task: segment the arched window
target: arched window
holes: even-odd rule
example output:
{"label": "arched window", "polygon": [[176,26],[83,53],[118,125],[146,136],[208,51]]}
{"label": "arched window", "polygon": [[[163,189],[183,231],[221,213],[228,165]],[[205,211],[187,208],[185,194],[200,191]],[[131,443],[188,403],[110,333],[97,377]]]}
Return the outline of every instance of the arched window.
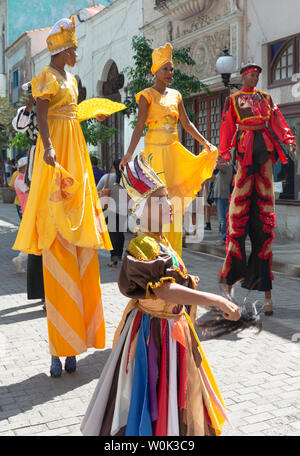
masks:
{"label": "arched window", "polygon": [[300,70],[299,54],[300,42],[300,36],[299,34],[269,44],[268,50],[269,54],[269,87],[285,85],[292,83],[291,77],[294,73],[298,73]]}
{"label": "arched window", "polygon": [[[102,167],[105,171],[109,171],[114,160],[122,157],[124,153],[124,118],[123,114],[119,112],[108,117],[103,123],[107,126],[115,129],[115,133],[109,138],[109,141],[101,145],[101,149]],[[119,73],[116,63],[112,62],[107,75],[106,79],[103,83],[101,96],[117,102],[121,102],[121,95],[119,90],[123,88],[124,82],[124,75]]]}
{"label": "arched window", "polygon": [[77,80],[78,88],[78,104],[85,100],[86,98],[86,89],[82,84],[80,77],[77,75],[75,75],[75,79]]}

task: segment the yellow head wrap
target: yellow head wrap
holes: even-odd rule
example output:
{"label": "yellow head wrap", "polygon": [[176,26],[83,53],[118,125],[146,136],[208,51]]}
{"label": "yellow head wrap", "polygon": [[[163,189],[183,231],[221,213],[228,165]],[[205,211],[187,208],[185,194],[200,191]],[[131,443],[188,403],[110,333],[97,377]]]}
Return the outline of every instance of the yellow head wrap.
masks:
{"label": "yellow head wrap", "polygon": [[162,46],[154,50],[152,54],[152,64],[151,71],[153,75],[166,63],[171,62],[169,63],[173,64],[172,55],[172,46],[170,43],[166,43],[165,46]]}
{"label": "yellow head wrap", "polygon": [[64,50],[76,46],[77,48],[78,44],[75,32],[75,19],[72,15],[70,19],[64,18],[58,21],[53,27],[49,33],[46,40],[48,48],[52,56]]}

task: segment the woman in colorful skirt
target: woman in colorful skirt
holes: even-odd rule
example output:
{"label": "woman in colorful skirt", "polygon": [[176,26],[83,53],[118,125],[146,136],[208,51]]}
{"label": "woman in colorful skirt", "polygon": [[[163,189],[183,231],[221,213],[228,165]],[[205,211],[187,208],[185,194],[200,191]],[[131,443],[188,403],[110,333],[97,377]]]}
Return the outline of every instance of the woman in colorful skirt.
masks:
{"label": "woman in colorful skirt", "polygon": [[[165,234],[170,241],[174,249],[181,255],[182,247],[182,215],[185,207],[189,205],[201,188],[202,183],[212,175],[218,154],[218,150],[204,138],[189,119],[185,110],[181,94],[177,90],[167,87],[172,81],[174,73],[174,67],[172,57],[172,45],[168,42],[164,47],[160,47],[153,52],[151,73],[155,76],[154,86],[143,90],[135,96],[139,106],[138,118],[127,153],[123,158],[121,163],[122,167],[131,160],[135,149],[143,133],[145,123],[148,128],[145,138],[145,144],[144,155],[150,165],[167,187],[169,196],[175,207],[174,213],[175,217],[174,222],[164,230]],[[183,147],[178,138],[177,123],[179,119],[184,129],[201,144],[205,147],[205,151],[196,156]]]}
{"label": "woman in colorful skirt", "polygon": [[77,116],[77,101],[78,91],[75,77],[64,70],[65,65],[73,67],[76,62],[77,39],[75,33],[75,22],[74,17],[58,21],[47,36],[47,45],[51,55],[51,63],[32,79],[32,94],[36,101],[39,130],[40,134],[37,141],[32,179],[27,205],[20,227],[14,248],[31,254],[42,255],[50,353],[52,357],[50,372],[52,376],[59,377],[63,371],[60,357],[66,357],[65,370],[70,373],[76,370],[76,355],[85,352],[88,347],[105,348],[105,326],[101,296],[99,268],[97,249],[102,248],[111,250],[111,244],[99,201],[92,169],[85,141]]}
{"label": "woman in colorful skirt", "polygon": [[[231,320],[239,320],[240,312],[238,307],[221,296],[197,291],[198,277],[189,275],[182,260],[162,233],[162,226],[172,218],[172,208],[165,185],[150,168],[142,154],[127,165],[123,177],[124,186],[135,205],[141,219],[140,234],[129,243],[123,262],[119,278],[119,290],[130,299],[115,334],[112,352],[105,366],[84,418],[81,428],[83,435],[128,436],[141,436],[220,435],[225,419],[229,422],[222,397],[198,338],[189,314],[191,309],[197,306],[215,306],[222,310],[225,318]],[[148,226],[157,226],[153,233],[148,230]]]}

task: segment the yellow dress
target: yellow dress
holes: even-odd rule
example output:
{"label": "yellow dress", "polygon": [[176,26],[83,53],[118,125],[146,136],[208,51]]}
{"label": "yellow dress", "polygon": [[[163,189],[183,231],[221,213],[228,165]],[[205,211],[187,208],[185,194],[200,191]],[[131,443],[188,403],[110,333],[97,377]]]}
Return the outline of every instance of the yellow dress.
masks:
{"label": "yellow dress", "polygon": [[56,153],[56,167],[48,166],[43,160],[44,148],[40,135],[37,142],[32,180],[27,204],[16,240],[13,248],[32,254],[43,255],[44,282],[46,303],[50,353],[56,356],[71,356],[86,351],[87,347],[103,348],[105,344],[105,325],[101,297],[100,278],[97,248],[112,249],[108,232],[99,201],[87,147],[77,117],[77,100],[78,92],[76,79],[68,72],[66,79],[50,66],[46,67],[32,79],[32,88],[33,98],[49,99],[48,124],[50,137]]}
{"label": "yellow dress", "polygon": [[[14,188],[14,184],[17,177],[18,177],[19,172],[17,169],[13,174],[8,185],[13,188]],[[21,202],[17,193],[16,194],[13,204],[17,206],[21,206]]]}
{"label": "yellow dress", "polygon": [[[138,104],[141,94],[145,97],[149,105],[146,122],[148,129],[145,139],[145,145],[144,154],[149,163],[157,174],[166,184],[170,198],[174,200],[175,211],[183,213],[185,207],[187,206],[200,190],[203,182],[211,177],[216,161],[218,153],[217,148],[212,152],[205,150],[197,156],[188,151],[179,141],[177,128],[177,124],[179,116],[178,106],[182,99],[181,94],[176,90],[168,88],[167,93],[163,95],[153,88],[147,88],[137,94],[136,99]],[[181,255],[182,247],[182,217],[175,219],[169,230],[164,232],[175,250]]]}
{"label": "yellow dress", "polygon": [[[44,149],[40,135],[37,141],[32,181],[28,201],[29,209],[25,212],[14,247],[15,249],[34,254],[41,254],[43,249],[49,249],[53,242],[58,232],[69,242],[77,246],[86,247],[111,249],[110,239],[102,212],[96,188],[92,169],[86,144],[77,116],[77,100],[78,92],[76,78],[68,72],[66,81],[53,67],[47,66],[32,79],[32,91],[34,98],[49,99],[48,124],[50,137],[56,153],[57,163],[62,167],[62,171],[67,171],[78,186],[71,198],[61,193],[68,198],[62,198],[63,206],[59,203],[57,195],[49,197],[57,191],[55,184],[59,170],[48,165],[43,161]],[[57,197],[57,205],[48,203],[53,200]],[[64,212],[68,221],[62,220],[62,212]],[[62,181],[62,186],[66,185],[66,181]]]}

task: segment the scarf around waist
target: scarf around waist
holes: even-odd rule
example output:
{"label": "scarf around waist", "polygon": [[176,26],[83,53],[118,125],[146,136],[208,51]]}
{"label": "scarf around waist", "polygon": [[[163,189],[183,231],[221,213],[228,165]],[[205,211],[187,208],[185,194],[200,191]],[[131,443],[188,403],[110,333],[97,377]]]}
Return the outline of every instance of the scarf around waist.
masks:
{"label": "scarf around waist", "polygon": [[145,138],[145,145],[166,145],[171,144],[178,140],[177,119],[171,116],[167,116],[163,118],[156,121],[153,121],[148,124],[148,129]]}
{"label": "scarf around waist", "polygon": [[52,118],[68,120],[77,119],[77,112],[78,108],[77,104],[70,103],[70,104],[65,105],[58,108],[49,109],[48,114],[48,118]]}

